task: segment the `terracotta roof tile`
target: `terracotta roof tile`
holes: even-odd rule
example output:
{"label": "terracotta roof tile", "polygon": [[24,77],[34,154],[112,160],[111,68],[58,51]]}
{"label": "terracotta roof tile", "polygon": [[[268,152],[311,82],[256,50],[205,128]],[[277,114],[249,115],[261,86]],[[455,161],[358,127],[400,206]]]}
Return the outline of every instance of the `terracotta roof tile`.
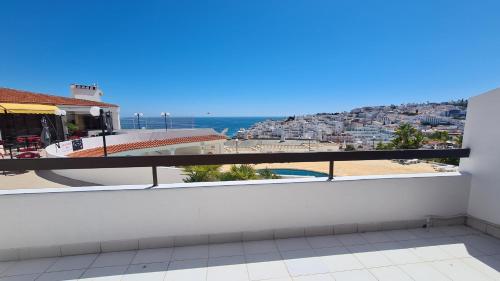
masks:
{"label": "terracotta roof tile", "polygon": [[[117,153],[132,150],[142,149],[170,145],[186,143],[190,143],[207,141],[222,140],[227,138],[220,135],[206,135],[204,136],[182,137],[178,138],[166,139],[155,140],[138,142],[129,143],[114,145],[107,146],[108,155],[109,154]],[[99,157],[104,155],[103,147],[99,147],[95,148],[77,151],[69,154],[68,157]]]}
{"label": "terracotta roof tile", "polygon": [[31,92],[0,87],[0,103],[32,103],[36,104],[57,105],[82,106],[90,106],[113,107],[118,107],[117,105],[106,103],[66,97],[57,96]]}

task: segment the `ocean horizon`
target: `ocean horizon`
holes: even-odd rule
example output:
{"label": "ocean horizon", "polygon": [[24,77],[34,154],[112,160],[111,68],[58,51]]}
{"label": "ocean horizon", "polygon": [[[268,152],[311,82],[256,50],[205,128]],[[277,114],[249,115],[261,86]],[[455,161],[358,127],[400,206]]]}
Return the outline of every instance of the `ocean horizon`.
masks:
{"label": "ocean horizon", "polygon": [[[167,118],[167,127],[175,129],[188,128],[212,128],[218,132],[222,132],[223,130],[227,129],[226,135],[230,137],[234,136],[241,128],[247,129],[256,123],[267,120],[280,120],[286,117],[268,116],[244,117],[210,117],[171,117]],[[120,118],[122,129],[136,129],[140,128],[153,129],[158,129],[165,128],[165,119],[162,117],[143,117],[139,118],[140,126],[138,125],[138,121],[136,117],[127,117],[123,118]]]}

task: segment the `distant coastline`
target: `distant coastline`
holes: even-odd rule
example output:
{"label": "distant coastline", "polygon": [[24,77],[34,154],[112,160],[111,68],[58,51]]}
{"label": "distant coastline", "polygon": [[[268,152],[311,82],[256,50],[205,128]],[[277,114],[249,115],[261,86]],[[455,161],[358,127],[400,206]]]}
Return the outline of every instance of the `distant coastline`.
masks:
{"label": "distant coastline", "polygon": [[[212,128],[218,132],[221,132],[227,128],[227,132],[226,135],[230,137],[235,136],[239,129],[243,128],[247,129],[256,123],[268,120],[282,120],[286,117],[272,116],[240,117],[210,117],[173,117],[167,118],[167,124],[168,128]],[[161,117],[141,117],[139,120],[141,129],[143,127],[149,129],[158,129],[165,128],[165,120]],[[122,129],[138,129],[137,118],[131,117],[125,117],[120,119]]]}

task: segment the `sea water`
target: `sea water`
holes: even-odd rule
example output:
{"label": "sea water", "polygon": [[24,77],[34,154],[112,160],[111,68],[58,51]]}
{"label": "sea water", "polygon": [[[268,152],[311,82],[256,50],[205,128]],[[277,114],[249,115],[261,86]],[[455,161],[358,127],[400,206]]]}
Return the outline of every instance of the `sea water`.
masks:
{"label": "sea water", "polygon": [[[226,135],[232,137],[242,128],[248,129],[249,128],[256,123],[267,120],[280,120],[285,119],[282,117],[168,117],[166,121],[166,127],[176,129],[185,128],[212,128],[218,132],[222,132],[223,130],[227,129]],[[165,119],[162,117],[142,117],[138,119],[135,117],[128,117],[124,118],[121,118],[121,125],[122,129],[135,129],[139,128],[154,129],[158,129],[165,128]]]}

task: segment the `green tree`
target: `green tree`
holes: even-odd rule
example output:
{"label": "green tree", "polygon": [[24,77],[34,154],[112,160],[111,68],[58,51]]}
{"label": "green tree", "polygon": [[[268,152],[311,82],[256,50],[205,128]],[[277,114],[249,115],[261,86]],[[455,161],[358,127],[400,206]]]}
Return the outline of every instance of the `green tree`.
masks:
{"label": "green tree", "polygon": [[229,171],[225,172],[220,172],[221,165],[201,165],[197,166],[187,166],[183,168],[184,174],[188,176],[182,181],[187,182],[199,182],[220,181],[243,180],[268,179],[277,179],[282,178],[278,175],[277,175],[267,168],[257,172],[253,166],[249,165],[231,165]]}
{"label": "green tree", "polygon": [[429,137],[430,139],[444,142],[448,141],[450,139],[449,135],[447,131],[436,131],[429,135]]}
{"label": "green tree", "polygon": [[379,142],[376,146],[375,150],[390,150],[394,149],[394,147],[392,143],[387,143],[385,144],[381,142]]}
{"label": "green tree", "polygon": [[410,124],[404,123],[399,126],[395,133],[396,137],[392,141],[393,146],[398,149],[417,149],[421,147],[424,138],[422,133],[416,129]]}
{"label": "green tree", "polygon": [[71,136],[76,130],[77,132],[78,128],[74,123],[70,122],[69,121],[66,125],[68,130],[68,132]]}
{"label": "green tree", "polygon": [[263,179],[277,179],[281,178],[280,176],[272,172],[272,170],[268,168],[263,169],[258,171],[259,176]]}
{"label": "green tree", "polygon": [[349,144],[347,144],[344,150],[345,151],[355,151],[356,149],[353,145]]}
{"label": "green tree", "polygon": [[463,135],[460,135],[455,138],[455,142],[457,147],[460,148],[462,147],[463,139]]}
{"label": "green tree", "polygon": [[219,180],[221,174],[219,170],[221,166],[219,165],[198,165],[196,166],[186,166],[183,168],[184,174],[188,177],[182,180],[187,183],[190,182],[204,182],[215,181]]}
{"label": "green tree", "polygon": [[251,165],[243,164],[241,165],[231,165],[230,170],[221,174],[219,179],[223,181],[234,180],[248,180],[259,179],[259,176],[256,171]]}

